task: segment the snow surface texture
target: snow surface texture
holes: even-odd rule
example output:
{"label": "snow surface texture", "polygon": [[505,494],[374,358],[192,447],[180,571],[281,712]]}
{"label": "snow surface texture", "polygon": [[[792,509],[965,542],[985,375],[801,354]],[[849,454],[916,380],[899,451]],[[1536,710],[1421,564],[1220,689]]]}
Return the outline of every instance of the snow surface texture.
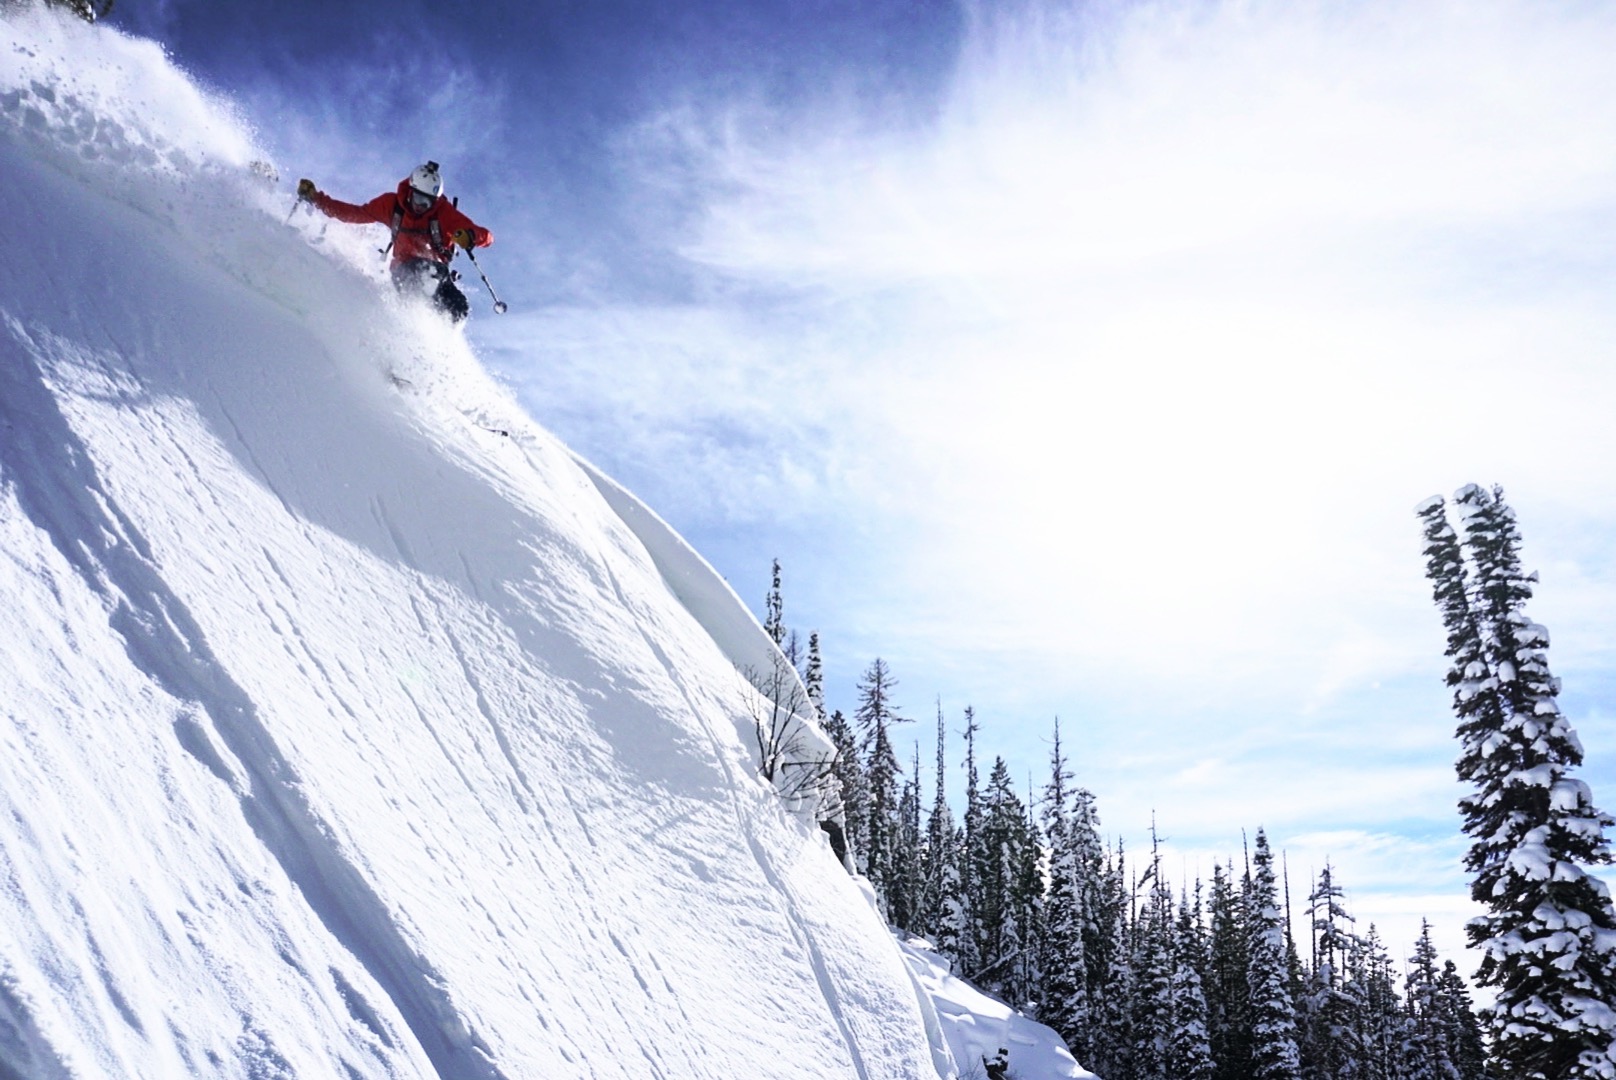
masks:
{"label": "snow surface texture", "polygon": [[922,999],[927,1018],[928,1034],[934,1042],[946,1045],[963,1078],[986,1077],[985,1064],[1005,1050],[1013,1077],[1022,1080],[1047,1077],[1090,1078],[1094,1075],[1079,1067],[1061,1038],[1051,1029],[1025,1017],[952,975],[948,961],[936,954],[925,940],[911,939],[903,942],[905,957],[925,993]]}
{"label": "snow surface texture", "polygon": [[[442,318],[390,296],[372,234],[295,215],[237,119],[191,84],[153,45],[49,15],[0,13],[0,165],[18,245],[0,273],[0,710],[0,1080],[88,1077],[803,1078],[929,1078],[956,1071],[925,986],[806,813],[794,815],[756,774],[743,668],[765,666],[773,647],[726,584],[656,516],[522,415]],[[1076,1075],[1044,1041],[1014,1068],[1020,1078]]]}

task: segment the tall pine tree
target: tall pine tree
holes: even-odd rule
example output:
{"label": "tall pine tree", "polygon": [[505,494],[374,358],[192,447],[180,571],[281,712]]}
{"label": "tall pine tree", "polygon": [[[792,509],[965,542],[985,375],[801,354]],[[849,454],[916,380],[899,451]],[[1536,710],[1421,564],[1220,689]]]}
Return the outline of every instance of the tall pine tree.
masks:
{"label": "tall pine tree", "polygon": [[1479,1021],[1475,1013],[1468,988],[1453,961],[1448,959],[1438,980],[1438,1001],[1448,1034],[1451,1058],[1461,1080],[1487,1080],[1487,1054]]}
{"label": "tall pine tree", "polygon": [[895,887],[894,866],[900,831],[898,777],[901,771],[891,739],[891,727],[906,720],[898,714],[893,698],[896,682],[883,660],[877,657],[865,672],[858,686],[859,704],[855,716],[864,757],[868,796],[865,835],[864,873],[871,883],[884,910],[890,915],[891,894]]}
{"label": "tall pine tree", "polygon": [[766,595],[764,629],[774,643],[783,649],[786,641],[786,632],[783,616],[783,598],[781,565],[778,559],[772,561],[770,590]]}
{"label": "tall pine tree", "polygon": [[1091,984],[1097,1007],[1093,1011],[1094,1029],[1091,1041],[1094,1071],[1108,1080],[1135,1080],[1133,1067],[1135,991],[1132,957],[1134,944],[1133,891],[1127,877],[1124,847],[1120,840],[1114,855],[1106,867],[1099,910],[1107,925],[1102,937],[1104,966],[1097,984]]}
{"label": "tall pine tree", "polygon": [[1402,1080],[1401,1042],[1403,1038],[1403,1020],[1402,1005],[1397,996],[1393,962],[1380,940],[1376,929],[1372,924],[1361,940],[1356,943],[1348,962],[1348,983],[1361,1006],[1354,1019],[1353,1043],[1358,1054],[1360,1074],[1368,1080]]}
{"label": "tall pine tree", "polygon": [[1086,788],[1080,787],[1074,793],[1069,833],[1075,867],[1077,896],[1082,932],[1082,958],[1091,1018],[1095,1015],[1100,992],[1112,949],[1112,923],[1108,914],[1107,899],[1109,885],[1106,852],[1099,830],[1100,823],[1094,795]]}
{"label": "tall pine tree", "polygon": [[982,898],[978,867],[982,862],[982,801],[975,755],[975,740],[979,727],[972,707],[967,706],[964,713],[965,760],[962,765],[966,773],[965,806],[960,834],[955,848],[957,856],[957,891],[951,909],[953,924],[950,933],[956,944],[955,958],[963,975],[969,977],[977,972],[982,962],[980,947]]}
{"label": "tall pine tree", "polygon": [[1174,1080],[1212,1080],[1215,1072],[1208,1027],[1208,1008],[1200,973],[1207,965],[1199,913],[1199,883],[1195,910],[1191,909],[1187,896],[1181,899],[1174,936],[1174,972],[1172,986],[1172,1029],[1167,1052],[1166,1075]]}
{"label": "tall pine tree", "polygon": [[1087,1030],[1090,1022],[1079,855],[1071,814],[1071,773],[1067,771],[1058,717],[1055,721],[1050,780],[1043,796],[1043,831],[1048,850],[1049,878],[1045,902],[1045,926],[1042,963],[1043,981],[1039,1019],[1060,1034],[1079,1061],[1088,1061]]}
{"label": "tall pine tree", "polygon": [[1335,880],[1333,869],[1327,861],[1308,900],[1313,959],[1298,1006],[1299,1041],[1304,1075],[1313,1080],[1341,1080],[1358,1075],[1359,1054],[1354,1021],[1362,1004],[1357,987],[1347,978],[1347,967],[1359,943],[1350,928],[1353,919],[1344,907],[1342,890]]}
{"label": "tall pine tree", "polygon": [[1037,1014],[1043,979],[1044,940],[1046,931],[1044,905],[1046,886],[1044,867],[1046,849],[1038,824],[1033,815],[1029,781],[1029,800],[1021,819],[1022,829],[1015,858],[1011,904],[1019,939],[1013,973],[1015,991],[1011,1001],[1024,1011]]}
{"label": "tall pine tree", "polygon": [[1264,832],[1259,828],[1255,838],[1253,861],[1254,872],[1248,911],[1249,962],[1248,973],[1251,1015],[1251,1080],[1299,1080],[1300,1066],[1296,1037],[1294,1002],[1291,993],[1286,941],[1270,851]]}
{"label": "tall pine tree", "polygon": [[1460,1080],[1457,1068],[1453,1062],[1450,1025],[1443,1004],[1436,950],[1430,936],[1430,924],[1422,919],[1422,927],[1413,955],[1409,956],[1405,981],[1405,1007],[1407,1018],[1405,1033],[1404,1068],[1406,1080]]}
{"label": "tall pine tree", "polygon": [[1132,1074],[1135,1080],[1169,1080],[1169,1053],[1174,1025],[1174,976],[1176,968],[1172,936],[1172,910],[1171,897],[1161,876],[1160,855],[1153,829],[1153,858],[1147,876],[1149,888],[1134,929],[1133,976],[1133,1031]]}
{"label": "tall pine tree", "polygon": [[1042,888],[1035,867],[1039,854],[1024,805],[1018,795],[1006,761],[1000,756],[994,762],[983,798],[981,825],[974,876],[978,885],[977,950],[980,960],[973,977],[987,989],[1018,1008],[1024,1006],[1030,996],[1031,961],[1036,954],[1037,897]]}
{"label": "tall pine tree", "polygon": [[1226,868],[1215,865],[1209,907],[1209,950],[1206,985],[1209,1019],[1209,1038],[1216,1067],[1215,1080],[1247,1080],[1251,1075],[1251,994],[1247,976],[1251,953],[1245,905],[1235,886],[1233,865]]}
{"label": "tall pine tree", "polygon": [[955,828],[951,809],[946,796],[946,727],[940,699],[937,705],[936,755],[934,797],[926,820],[922,854],[915,929],[919,933],[929,936],[940,952],[950,957],[954,956],[954,943],[947,911],[957,887],[957,871],[955,847]]}
{"label": "tall pine tree", "polygon": [[1496,989],[1495,1004],[1488,1011],[1496,1055],[1510,1074],[1528,1080],[1575,1080],[1616,1076],[1616,919],[1606,887],[1585,868],[1612,861],[1605,831],[1613,820],[1594,806],[1587,785],[1569,774],[1582,760],[1581,745],[1557,705],[1558,684],[1546,666],[1547,632],[1523,614],[1535,577],[1520,571],[1518,529],[1501,491],[1468,485],[1454,496],[1464,531],[1463,551],[1440,498],[1429,500],[1416,511],[1424,524],[1427,573],[1448,634],[1449,684],[1453,689],[1461,745],[1458,772],[1475,790],[1460,802],[1465,831],[1474,839],[1465,860],[1472,877],[1472,897],[1488,909],[1467,927],[1471,942],[1484,953],[1477,980]]}
{"label": "tall pine tree", "polygon": [[893,851],[891,880],[888,887],[889,912],[892,925],[904,931],[917,932],[916,921],[920,902],[922,874],[923,838],[921,827],[918,744],[916,744],[911,774],[904,782],[899,800],[898,825]]}
{"label": "tall pine tree", "polygon": [[863,865],[863,853],[867,847],[868,784],[855,733],[840,710],[836,710],[825,720],[825,729],[836,748],[836,756],[832,768],[840,794],[847,864],[850,872],[858,872]]}
{"label": "tall pine tree", "polygon": [[818,632],[814,631],[810,633],[805,670],[803,674],[804,686],[808,701],[813,710],[815,719],[822,724],[826,719],[823,666]]}

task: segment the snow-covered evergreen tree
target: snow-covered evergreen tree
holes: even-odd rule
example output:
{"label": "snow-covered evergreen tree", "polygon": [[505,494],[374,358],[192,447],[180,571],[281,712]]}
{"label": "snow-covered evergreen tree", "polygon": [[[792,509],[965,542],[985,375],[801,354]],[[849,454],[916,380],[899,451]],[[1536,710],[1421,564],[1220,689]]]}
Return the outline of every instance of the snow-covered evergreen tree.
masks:
{"label": "snow-covered evergreen tree", "polygon": [[1192,909],[1187,897],[1181,898],[1174,934],[1174,972],[1172,986],[1172,1031],[1168,1046],[1166,1075],[1174,1080],[1212,1080],[1215,1072],[1208,1027],[1208,1009],[1200,972],[1207,966],[1206,949],[1199,913],[1199,884],[1196,907]]}
{"label": "snow-covered evergreen tree", "polygon": [[1158,849],[1147,872],[1149,884],[1146,901],[1134,928],[1133,973],[1133,1031],[1132,1074],[1135,1080],[1168,1080],[1169,1050],[1175,1021],[1173,992],[1176,967],[1172,937],[1172,912],[1171,897],[1161,879]]}
{"label": "snow-covered evergreen tree", "polygon": [[1361,1056],[1357,1045],[1355,1020],[1363,1004],[1358,987],[1347,978],[1347,966],[1360,944],[1350,928],[1353,919],[1344,907],[1342,890],[1335,880],[1333,869],[1327,862],[1308,901],[1313,959],[1298,1006],[1299,1045],[1304,1076],[1312,1080],[1342,1080],[1359,1075]]}
{"label": "snow-covered evergreen tree", "polygon": [[892,857],[892,879],[888,888],[889,911],[892,925],[907,932],[916,930],[915,921],[920,901],[923,851],[923,835],[921,829],[918,743],[915,748],[912,772],[903,785],[898,808],[898,827]]}
{"label": "snow-covered evergreen tree", "polygon": [[957,890],[952,908],[954,923],[951,934],[956,942],[956,957],[961,973],[968,976],[978,970],[983,962],[980,948],[982,899],[978,867],[984,860],[980,850],[982,845],[982,802],[975,756],[975,740],[979,727],[972,707],[967,706],[964,713],[966,753],[963,764],[966,774],[965,806],[960,836],[957,845]]}
{"label": "snow-covered evergreen tree", "polygon": [[1043,977],[1042,960],[1044,955],[1045,921],[1044,901],[1047,883],[1044,875],[1045,845],[1038,825],[1033,817],[1029,792],[1029,803],[1022,818],[1022,831],[1015,860],[1011,902],[1014,921],[1018,935],[1016,958],[1013,963],[1014,996],[1010,1000],[1024,1012],[1037,1013]]}
{"label": "snow-covered evergreen tree", "polygon": [[1251,1065],[1251,996],[1247,973],[1250,966],[1250,944],[1245,905],[1234,881],[1234,869],[1215,865],[1208,913],[1210,925],[1206,989],[1209,1019],[1209,1037],[1216,1066],[1215,1080],[1249,1080]]}
{"label": "snow-covered evergreen tree", "polygon": [[783,617],[783,600],[781,564],[777,558],[772,561],[771,585],[766,597],[765,614],[763,628],[777,646],[785,647],[786,633]]}
{"label": "snow-covered evergreen tree", "polygon": [[934,796],[925,824],[920,863],[920,873],[914,927],[916,932],[930,937],[939,950],[950,957],[954,956],[952,936],[946,932],[949,920],[944,916],[957,884],[954,820],[946,795],[946,729],[941,701],[937,704],[936,755]]}
{"label": "snow-covered evergreen tree", "polygon": [[940,864],[937,870],[940,874],[937,905],[930,936],[938,952],[950,960],[956,970],[963,970],[961,958],[962,930],[967,921],[960,878],[960,851],[963,845],[962,830],[950,822],[937,850]]}
{"label": "snow-covered evergreen tree", "polygon": [[[983,797],[981,836],[974,875],[978,883],[978,943],[979,965],[973,975],[985,988],[1019,1007],[1026,1002],[1030,988],[1026,985],[1030,959],[1036,955],[1036,895],[1042,888],[1036,877],[1037,850],[1031,835],[1026,809],[1017,793],[1006,762],[999,756],[995,760]],[[1029,863],[1034,868],[1029,879]]]}
{"label": "snow-covered evergreen tree", "polygon": [[1496,988],[1495,1004],[1487,1011],[1495,1054],[1509,1073],[1526,1079],[1616,1078],[1616,917],[1606,887],[1585,868],[1612,861],[1605,831],[1613,820],[1594,806],[1587,785],[1569,774],[1582,760],[1581,745],[1557,705],[1558,684],[1546,666],[1547,632],[1523,613],[1535,578],[1520,571],[1518,529],[1500,490],[1469,485],[1455,494],[1469,569],[1440,497],[1426,501],[1417,511],[1424,524],[1428,576],[1448,634],[1449,683],[1453,688],[1461,745],[1458,773],[1475,788],[1459,805],[1473,843],[1466,857],[1474,898],[1488,909],[1467,928],[1472,943],[1483,951],[1478,981]]}
{"label": "snow-covered evergreen tree", "polygon": [[1097,1008],[1091,1012],[1095,1020],[1091,1039],[1094,1071],[1110,1080],[1134,1080],[1133,1063],[1135,993],[1132,958],[1133,947],[1132,890],[1127,878],[1125,852],[1120,840],[1113,859],[1106,868],[1100,911],[1108,926],[1103,936],[1105,966],[1095,993]]}
{"label": "snow-covered evergreen tree", "polygon": [[1071,774],[1067,769],[1057,717],[1054,729],[1050,779],[1043,796],[1043,830],[1049,858],[1049,880],[1044,902],[1045,927],[1043,946],[1040,1020],[1059,1032],[1079,1061],[1088,1061],[1087,1030],[1090,1022],[1079,858],[1071,816]]}
{"label": "snow-covered evergreen tree", "polygon": [[1484,1080],[1488,1076],[1487,1053],[1479,1020],[1475,1012],[1469,989],[1452,960],[1446,960],[1438,980],[1438,1002],[1447,1032],[1451,1058],[1461,1080]]}
{"label": "snow-covered evergreen tree", "polygon": [[981,949],[983,960],[978,976],[990,979],[989,985],[1003,981],[1003,972],[1020,943],[1019,928],[1015,926],[1012,892],[1019,861],[1019,841],[1023,808],[1005,760],[999,755],[994,761],[984,788],[981,857],[977,870],[981,898]]}
{"label": "snow-covered evergreen tree", "polygon": [[1091,1017],[1095,1015],[1099,992],[1113,948],[1111,944],[1112,927],[1106,898],[1109,885],[1106,850],[1099,831],[1100,823],[1094,795],[1087,788],[1078,787],[1074,793],[1069,824],[1069,836],[1074,855],[1078,901],[1082,929],[1084,971]]}
{"label": "snow-covered evergreen tree", "polygon": [[1250,991],[1251,1025],[1251,1080],[1298,1080],[1301,1071],[1297,1046],[1294,1003],[1291,992],[1283,921],[1279,906],[1272,857],[1264,832],[1259,828],[1254,841],[1252,889],[1248,912],[1249,965],[1247,974]]}
{"label": "snow-covered evergreen tree", "polygon": [[863,853],[867,846],[868,784],[855,733],[840,710],[836,710],[825,720],[825,731],[837,749],[836,758],[832,770],[838,782],[843,813],[843,819],[850,869],[856,872],[861,871],[863,864]]}
{"label": "snow-covered evergreen tree", "polygon": [[1421,934],[1409,959],[1405,979],[1405,1005],[1407,1020],[1405,1031],[1404,1070],[1406,1080],[1460,1080],[1459,1073],[1452,1059],[1450,1025],[1443,1004],[1436,950],[1430,936],[1429,922],[1422,920]]}
{"label": "snow-covered evergreen tree", "polygon": [[860,736],[868,788],[864,872],[871,882],[884,909],[888,910],[890,893],[894,886],[894,861],[900,828],[898,777],[901,771],[891,739],[891,727],[906,720],[898,713],[892,696],[897,684],[883,660],[877,657],[866,670],[858,686],[859,702],[855,717]]}
{"label": "snow-covered evergreen tree", "polygon": [[999,970],[1005,959],[1003,944],[1010,904],[1010,870],[1005,850],[1004,801],[1016,798],[1003,757],[996,757],[981,793],[980,814],[973,854],[972,878],[975,884],[976,950],[980,960],[971,977],[988,987],[997,987]]}
{"label": "snow-covered evergreen tree", "polygon": [[823,666],[818,631],[810,632],[806,665],[803,676],[805,690],[816,720],[823,723],[826,718]]}
{"label": "snow-covered evergreen tree", "polygon": [[1355,1018],[1353,1039],[1359,1061],[1360,1075],[1367,1080],[1402,1080],[1403,1008],[1397,994],[1394,965],[1372,924],[1354,949],[1348,961],[1348,985],[1361,1006]]}

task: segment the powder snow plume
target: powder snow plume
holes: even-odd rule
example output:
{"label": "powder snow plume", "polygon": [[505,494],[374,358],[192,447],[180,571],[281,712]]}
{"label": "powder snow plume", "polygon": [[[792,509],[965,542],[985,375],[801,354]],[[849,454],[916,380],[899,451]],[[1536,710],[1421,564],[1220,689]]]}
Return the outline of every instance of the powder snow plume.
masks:
{"label": "powder snow plume", "polygon": [[[190,82],[151,43],[15,6],[0,13],[0,164],[19,247],[0,269],[0,988],[0,1080],[88,1077],[800,1078],[927,1078],[959,1074],[942,1028],[984,1024],[962,1048],[1037,1041],[1003,1015],[939,1014],[918,970],[832,855],[813,817],[758,778],[744,667],[767,664],[774,648],[724,582],[651,512],[526,417],[441,318],[389,295],[371,232],[330,228],[299,212],[241,121]],[[1064,1063],[1018,1075],[1082,1075]]]}

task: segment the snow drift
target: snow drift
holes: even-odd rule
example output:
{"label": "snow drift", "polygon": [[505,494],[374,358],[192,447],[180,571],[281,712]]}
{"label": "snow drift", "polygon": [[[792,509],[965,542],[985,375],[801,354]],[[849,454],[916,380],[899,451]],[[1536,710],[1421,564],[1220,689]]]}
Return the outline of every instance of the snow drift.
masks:
{"label": "snow drift", "polygon": [[651,513],[524,417],[440,318],[389,297],[370,235],[293,218],[241,124],[176,71],[152,44],[14,9],[0,15],[0,160],[17,247],[0,268],[0,849],[0,1078],[117,1077],[928,1078],[954,1071],[935,1017],[893,940],[806,814],[794,815],[756,774],[742,667],[764,664],[774,648],[724,583]]}

